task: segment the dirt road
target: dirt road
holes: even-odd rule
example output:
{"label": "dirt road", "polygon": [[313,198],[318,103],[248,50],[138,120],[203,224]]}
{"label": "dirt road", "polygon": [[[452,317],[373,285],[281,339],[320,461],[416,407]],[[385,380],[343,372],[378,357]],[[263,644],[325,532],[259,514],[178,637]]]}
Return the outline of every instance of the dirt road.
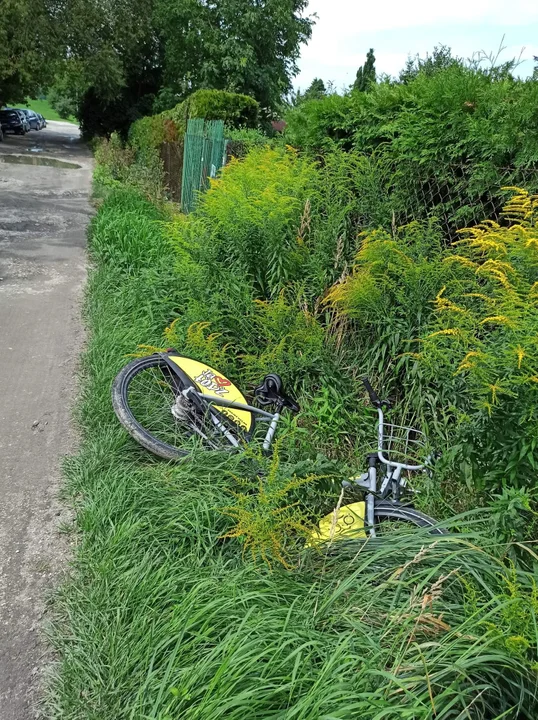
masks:
{"label": "dirt road", "polygon": [[[65,518],[57,497],[61,460],[74,444],[70,416],[75,388],[74,373],[82,341],[80,302],[85,275],[85,234],[90,212],[91,154],[79,141],[77,127],[62,123],[50,123],[48,128],[20,137],[8,136],[0,146],[0,622],[0,720],[28,720],[36,716],[36,701],[42,668],[48,656],[40,631],[48,590],[57,583],[66,564],[66,541],[58,534],[58,526]],[[75,164],[79,167],[58,166],[58,162]]]}

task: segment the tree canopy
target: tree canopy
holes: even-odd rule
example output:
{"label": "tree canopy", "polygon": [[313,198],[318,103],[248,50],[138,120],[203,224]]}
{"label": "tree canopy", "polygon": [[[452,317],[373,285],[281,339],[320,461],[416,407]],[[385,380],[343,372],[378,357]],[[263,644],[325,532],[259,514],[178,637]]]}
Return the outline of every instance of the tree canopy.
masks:
{"label": "tree canopy", "polygon": [[302,15],[308,0],[214,0],[208,3],[197,0],[155,0],[155,27],[163,42],[164,70],[164,85],[181,96],[201,88],[212,88],[247,94],[255,98],[263,109],[273,109],[291,88],[291,80],[298,70],[296,63],[299,56],[300,46],[310,38],[312,21]]}
{"label": "tree canopy", "polygon": [[[309,0],[61,0],[61,14],[68,57],[57,76],[51,92],[55,107],[66,112],[77,105],[79,115],[89,134],[115,129],[125,129],[133,119],[149,112],[170,109],[197,89],[217,89],[249,95],[256,99],[265,114],[270,115],[291,88],[291,81],[295,74],[301,45],[310,37],[313,21],[304,15]],[[101,114],[102,122],[98,127],[87,114]]]}
{"label": "tree canopy", "polygon": [[53,0],[2,0],[0,11],[0,107],[4,104],[24,101],[29,96],[36,95],[41,87],[46,85],[54,71],[55,64],[61,56],[63,47],[60,38],[60,27],[57,21],[57,3]]}

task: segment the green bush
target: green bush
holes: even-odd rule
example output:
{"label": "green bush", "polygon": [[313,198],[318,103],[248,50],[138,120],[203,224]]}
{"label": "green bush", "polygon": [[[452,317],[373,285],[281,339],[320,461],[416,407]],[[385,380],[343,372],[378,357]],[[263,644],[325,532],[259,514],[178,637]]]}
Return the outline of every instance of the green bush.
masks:
{"label": "green bush", "polygon": [[235,127],[257,127],[259,103],[250,96],[218,90],[211,90],[198,90],[181,103],[171,110],[164,112],[164,116],[173,120],[180,129],[186,127],[187,120],[193,118],[203,118],[207,120],[222,120],[228,125]]}
{"label": "green bush", "polygon": [[98,195],[106,195],[112,188],[121,189],[129,186],[141,192],[149,198],[159,201],[165,198],[165,186],[164,169],[158,148],[150,146],[141,146],[137,149],[128,145],[125,146],[117,134],[113,133],[110,139],[101,138],[96,141],[96,169],[94,175],[94,192]]}
{"label": "green bush", "polygon": [[[500,188],[504,185],[524,186],[533,191],[538,189],[538,182],[535,168],[538,161],[538,83],[514,79],[508,72],[495,69],[487,71],[453,60],[431,73],[425,65],[403,83],[386,80],[371,87],[368,93],[356,92],[341,96],[335,94],[303,103],[287,112],[285,138],[292,146],[314,153],[326,153],[338,146],[348,152],[371,155],[376,159],[382,196],[394,215],[396,225],[433,215],[439,219],[449,240],[456,239],[456,230],[479,222],[486,217],[497,219],[504,201]],[[384,228],[390,229],[390,219],[384,221]]]}
{"label": "green bush", "polygon": [[161,115],[142,117],[132,124],[129,131],[129,146],[137,152],[145,152],[150,150],[159,149],[163,142],[175,142],[178,138],[178,131],[174,123]]}

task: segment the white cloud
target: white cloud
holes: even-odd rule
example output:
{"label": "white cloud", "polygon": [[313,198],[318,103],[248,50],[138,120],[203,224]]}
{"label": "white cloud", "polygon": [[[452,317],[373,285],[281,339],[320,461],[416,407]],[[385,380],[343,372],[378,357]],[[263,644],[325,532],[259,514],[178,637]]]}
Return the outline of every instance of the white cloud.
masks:
{"label": "white cloud", "polygon": [[454,0],[433,2],[429,0],[386,0],[382,3],[358,2],[351,0],[310,0],[307,13],[317,13],[319,20],[318,25],[325,35],[330,28],[339,37],[375,31],[445,24],[450,23],[464,24],[482,22],[493,25],[507,26],[527,24],[538,21],[538,3],[533,0]]}
{"label": "white cloud", "polygon": [[457,55],[468,57],[477,50],[496,51],[505,35],[505,44],[510,44],[502,56],[506,59],[518,56],[523,46],[527,46],[523,56],[527,61],[521,74],[527,74],[532,68],[532,54],[538,35],[538,2],[534,0],[449,0],[445,2],[426,0],[385,0],[384,4],[352,0],[311,0],[306,13],[318,15],[310,43],[303,49],[299,65],[301,70],[295,84],[304,87],[316,76],[333,81],[339,86],[353,81],[357,68],[363,63],[368,47],[375,47],[377,71],[395,75],[402,68],[409,54],[425,54],[438,44],[448,44]]}

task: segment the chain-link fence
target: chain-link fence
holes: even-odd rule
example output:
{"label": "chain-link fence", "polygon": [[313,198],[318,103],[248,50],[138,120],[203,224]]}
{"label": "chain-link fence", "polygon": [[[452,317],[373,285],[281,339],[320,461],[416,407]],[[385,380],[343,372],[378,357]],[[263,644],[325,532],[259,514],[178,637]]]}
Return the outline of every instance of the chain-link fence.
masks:
{"label": "chain-link fence", "polygon": [[437,167],[425,166],[417,162],[402,160],[397,161],[375,154],[365,158],[363,168],[366,196],[360,204],[364,209],[363,223],[367,226],[400,226],[415,220],[436,218],[449,242],[457,239],[457,230],[477,224],[487,219],[501,221],[502,208],[510,194],[505,188],[515,186],[524,188],[533,193],[538,192],[538,164],[521,167],[500,167],[494,163],[441,165]]}

